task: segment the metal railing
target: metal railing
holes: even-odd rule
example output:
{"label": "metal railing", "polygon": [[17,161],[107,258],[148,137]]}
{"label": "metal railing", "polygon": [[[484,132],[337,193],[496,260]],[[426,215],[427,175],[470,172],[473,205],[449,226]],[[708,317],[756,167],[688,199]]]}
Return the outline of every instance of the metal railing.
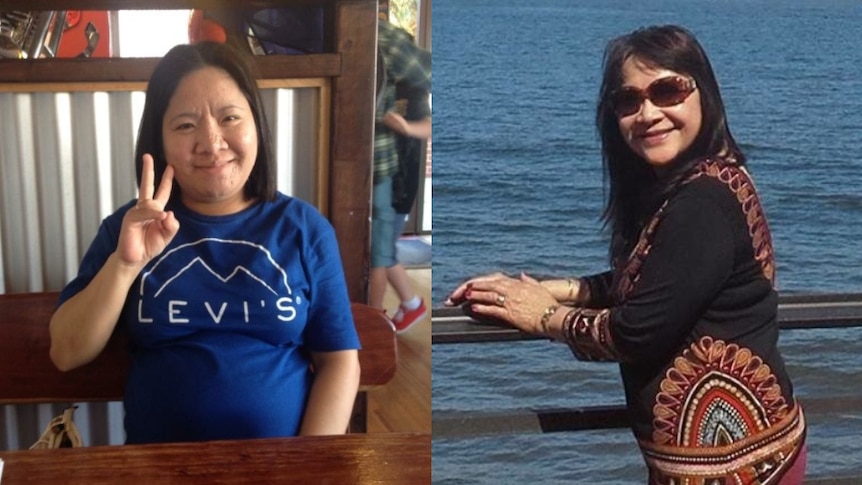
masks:
{"label": "metal railing", "polygon": [[[781,329],[803,329],[853,327],[862,326],[862,292],[848,294],[815,294],[783,295],[779,296],[778,321]],[[439,308],[432,311],[432,344],[445,344],[531,340],[539,340],[543,338],[521,332],[508,326],[486,322],[479,322],[467,316],[458,308]]]}
{"label": "metal railing", "polygon": [[[465,438],[486,435],[536,433],[623,428],[630,427],[626,407],[619,405],[596,405],[570,408],[497,410],[489,411],[435,411],[433,415],[433,438]],[[807,294],[779,296],[778,320],[781,330],[862,327],[862,294]],[[439,308],[432,311],[432,345],[468,343],[502,342],[544,339],[520,331],[499,323],[477,321],[467,316],[458,308]],[[799,398],[808,413],[862,413],[862,396],[835,398],[831,397]],[[805,485],[846,485],[862,483],[862,476],[808,478]]]}

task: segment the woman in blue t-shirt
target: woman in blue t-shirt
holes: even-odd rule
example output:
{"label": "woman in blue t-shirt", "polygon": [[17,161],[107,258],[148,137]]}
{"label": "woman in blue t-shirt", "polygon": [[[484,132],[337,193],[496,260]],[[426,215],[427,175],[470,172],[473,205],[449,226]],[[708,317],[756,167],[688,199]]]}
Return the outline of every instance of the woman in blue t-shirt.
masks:
{"label": "woman in blue t-shirt", "polygon": [[359,383],[358,342],[336,240],[331,225],[312,205],[276,192],[270,137],[258,90],[245,58],[224,44],[204,43],[174,47],[156,67],[150,80],[135,155],[140,195],[105,219],[81,264],[78,276],[65,287],[50,325],[52,361],[62,370],[70,370],[96,359],[118,324],[129,334],[131,363],[124,399],[127,443],[138,443],[344,433]]}

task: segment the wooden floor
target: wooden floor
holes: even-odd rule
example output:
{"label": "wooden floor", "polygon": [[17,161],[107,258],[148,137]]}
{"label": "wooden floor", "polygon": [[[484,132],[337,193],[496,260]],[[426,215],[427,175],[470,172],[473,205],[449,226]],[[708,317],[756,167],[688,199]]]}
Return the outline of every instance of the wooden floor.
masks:
{"label": "wooden floor", "polygon": [[[386,385],[369,392],[368,409],[369,413],[367,426],[368,433],[403,432],[431,433],[431,318],[430,310],[428,316],[405,332],[397,335],[398,351],[398,367],[395,377]],[[431,306],[431,268],[407,269],[418,295],[425,298],[426,305]],[[398,306],[397,298],[390,286],[383,303],[390,311]]]}

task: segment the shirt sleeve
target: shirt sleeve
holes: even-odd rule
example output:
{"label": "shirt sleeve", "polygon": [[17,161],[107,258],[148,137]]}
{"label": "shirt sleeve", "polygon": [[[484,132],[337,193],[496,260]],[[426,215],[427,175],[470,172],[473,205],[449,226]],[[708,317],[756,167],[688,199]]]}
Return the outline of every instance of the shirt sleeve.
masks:
{"label": "shirt sleeve", "polygon": [[731,275],[734,268],[736,223],[728,210],[739,210],[738,205],[729,204],[730,192],[712,181],[703,179],[691,182],[669,202],[656,228],[631,290],[624,300],[613,306],[601,309],[574,309],[564,322],[564,335],[577,358],[592,360],[638,361],[668,354],[680,345]]}
{"label": "shirt sleeve", "polygon": [[613,273],[611,270],[605,272],[580,278],[580,283],[586,290],[588,298],[584,305],[589,308],[598,308],[607,307],[611,305]]}
{"label": "shirt sleeve", "polygon": [[104,265],[111,254],[116,250],[119,239],[120,230],[123,216],[127,210],[135,204],[138,200],[132,200],[121,207],[114,213],[102,221],[96,235],[85,254],[79,266],[78,273],[74,279],[67,284],[61,292],[58,303],[58,307],[63,303],[74,296],[88,286],[91,281]]}
{"label": "shirt sleeve", "polygon": [[316,239],[312,244],[307,255],[312,281],[313,290],[310,296],[311,306],[309,311],[308,322],[304,334],[304,342],[310,351],[335,351],[361,348],[354,322],[337,240],[333,228],[323,217],[319,216],[318,234]]}

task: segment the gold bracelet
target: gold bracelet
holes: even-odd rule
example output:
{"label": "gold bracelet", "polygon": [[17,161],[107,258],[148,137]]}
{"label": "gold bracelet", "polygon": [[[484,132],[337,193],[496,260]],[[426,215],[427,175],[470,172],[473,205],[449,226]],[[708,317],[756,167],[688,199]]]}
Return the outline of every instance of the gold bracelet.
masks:
{"label": "gold bracelet", "polygon": [[551,317],[556,313],[560,306],[559,304],[552,304],[545,309],[541,317],[540,323],[543,332],[547,333],[548,327],[549,322]]}
{"label": "gold bracelet", "polygon": [[568,284],[568,294],[567,301],[571,302],[572,301],[574,296],[575,282],[572,278],[568,278],[567,280]]}

